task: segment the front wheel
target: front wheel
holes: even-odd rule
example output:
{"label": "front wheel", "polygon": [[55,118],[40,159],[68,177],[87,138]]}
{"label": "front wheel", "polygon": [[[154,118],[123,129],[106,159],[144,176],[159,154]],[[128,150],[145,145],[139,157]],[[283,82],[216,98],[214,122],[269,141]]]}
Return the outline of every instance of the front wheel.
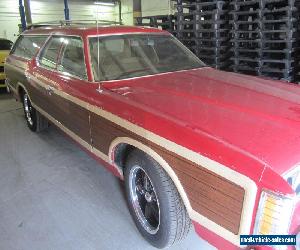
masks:
{"label": "front wheel", "polygon": [[155,160],[141,151],[135,150],[129,154],[126,164],[125,175],[125,180],[127,200],[131,214],[139,231],[149,243],[158,248],[162,248],[169,247],[178,242],[182,241],[188,233],[191,226],[190,220],[176,187],[171,179],[167,174]]}

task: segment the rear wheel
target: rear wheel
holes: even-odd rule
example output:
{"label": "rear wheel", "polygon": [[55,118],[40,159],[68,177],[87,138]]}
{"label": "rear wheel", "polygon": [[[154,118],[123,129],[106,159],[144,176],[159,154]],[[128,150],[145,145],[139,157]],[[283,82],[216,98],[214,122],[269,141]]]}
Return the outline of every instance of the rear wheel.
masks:
{"label": "rear wheel", "polygon": [[126,163],[125,176],[126,193],[130,211],[132,216],[139,231],[149,243],[158,248],[170,247],[174,244],[183,240],[189,232],[191,225],[190,219],[178,192],[174,184],[171,179],[167,174],[155,160],[149,156],[138,150],[134,150],[130,154]]}
{"label": "rear wheel", "polygon": [[35,132],[39,132],[48,127],[49,125],[47,120],[33,107],[29,97],[27,93],[25,92],[22,99],[23,101],[23,105],[25,117],[28,126],[31,131]]}

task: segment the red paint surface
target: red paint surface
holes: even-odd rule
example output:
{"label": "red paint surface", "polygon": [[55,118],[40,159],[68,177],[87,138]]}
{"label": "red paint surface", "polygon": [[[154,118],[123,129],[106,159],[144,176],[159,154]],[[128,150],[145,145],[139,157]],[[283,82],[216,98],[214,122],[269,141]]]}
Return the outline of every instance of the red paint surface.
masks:
{"label": "red paint surface", "polygon": [[[294,194],[293,190],[281,176],[299,162],[300,156],[300,88],[295,85],[232,73],[224,72],[205,67],[201,69],[171,73],[125,80],[105,82],[101,83],[101,91],[96,91],[100,83],[83,82],[75,79],[71,81],[60,76],[52,76],[53,80],[58,82],[58,88],[91,104],[106,110],[120,117],[218,162],[252,179],[258,185],[258,193],[256,199],[255,211],[258,205],[261,189],[267,189],[284,194]],[[88,51],[87,36],[99,34],[120,34],[146,32],[165,33],[154,28],[121,27],[89,28],[72,28],[36,29],[25,33],[58,33],[64,35],[79,35],[84,38],[86,54]],[[230,249],[231,244],[196,223],[196,231],[205,239],[217,246],[226,246]],[[291,228],[293,232],[299,231],[299,221],[300,216],[298,203],[294,216]],[[87,64],[89,77],[91,81],[91,70],[87,55]],[[33,63],[29,71],[34,74],[36,67]],[[254,223],[256,212],[252,218],[252,229]]]}
{"label": "red paint surface", "polygon": [[[193,138],[181,137],[181,133],[174,133],[170,129],[168,137],[179,136],[171,139],[211,158],[223,158],[225,165],[237,169],[241,168],[232,162],[232,157],[226,157],[222,152],[216,154],[215,148],[202,147],[210,140],[250,159],[261,165],[269,166],[280,175],[299,162],[300,156],[300,87],[284,84],[278,82],[263,80],[259,78],[224,72],[208,68],[135,79],[105,83],[103,87],[121,96],[134,105],[138,106],[159,117],[167,120],[193,133]],[[163,130],[164,125],[158,123],[155,129]],[[248,171],[253,167],[248,163]]]}
{"label": "red paint surface", "polygon": [[168,32],[153,28],[147,27],[122,26],[99,26],[98,28],[94,27],[83,27],[81,26],[77,27],[73,26],[67,27],[66,26],[62,27],[56,26],[58,27],[52,26],[54,27],[48,27],[36,28],[32,30],[28,30],[23,33],[24,34],[32,34],[30,35],[37,34],[45,34],[68,35],[76,35],[84,37],[98,35],[110,35],[121,34],[144,33],[158,33],[163,34],[161,33],[169,34]]}

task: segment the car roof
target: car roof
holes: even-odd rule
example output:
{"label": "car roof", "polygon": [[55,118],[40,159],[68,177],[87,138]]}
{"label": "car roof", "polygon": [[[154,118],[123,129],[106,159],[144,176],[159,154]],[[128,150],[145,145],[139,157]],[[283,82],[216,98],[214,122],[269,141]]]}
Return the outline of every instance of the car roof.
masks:
{"label": "car roof", "polygon": [[165,34],[169,34],[168,32],[155,28],[146,27],[126,26],[121,25],[109,26],[85,26],[87,27],[80,26],[76,26],[70,25],[72,26],[48,26],[35,28],[27,31],[23,32],[24,35],[76,35],[86,37],[84,36],[106,35],[121,34],[144,33],[152,33]]}

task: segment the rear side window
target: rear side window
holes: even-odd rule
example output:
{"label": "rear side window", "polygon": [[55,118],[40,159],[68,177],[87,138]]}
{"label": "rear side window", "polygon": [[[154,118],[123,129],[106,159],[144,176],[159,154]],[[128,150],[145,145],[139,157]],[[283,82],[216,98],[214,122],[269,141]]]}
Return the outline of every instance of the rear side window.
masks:
{"label": "rear side window", "polygon": [[57,63],[57,62],[62,44],[63,39],[58,37],[52,37],[45,47],[41,53],[39,61],[40,65],[41,65],[49,69],[56,69]]}
{"label": "rear side window", "polygon": [[21,36],[16,43],[11,54],[27,59],[30,59],[34,57],[40,48],[44,43],[47,38],[47,36]]}
{"label": "rear side window", "polygon": [[5,39],[0,39],[0,50],[11,50],[13,44],[14,43],[10,41]]}
{"label": "rear side window", "polygon": [[58,65],[58,70],[64,73],[70,74],[70,75],[78,77],[82,79],[87,79],[86,69],[85,64],[84,56],[83,43],[81,39],[77,37],[66,37],[61,39],[63,39],[64,48],[63,46],[62,54],[59,66]]}

